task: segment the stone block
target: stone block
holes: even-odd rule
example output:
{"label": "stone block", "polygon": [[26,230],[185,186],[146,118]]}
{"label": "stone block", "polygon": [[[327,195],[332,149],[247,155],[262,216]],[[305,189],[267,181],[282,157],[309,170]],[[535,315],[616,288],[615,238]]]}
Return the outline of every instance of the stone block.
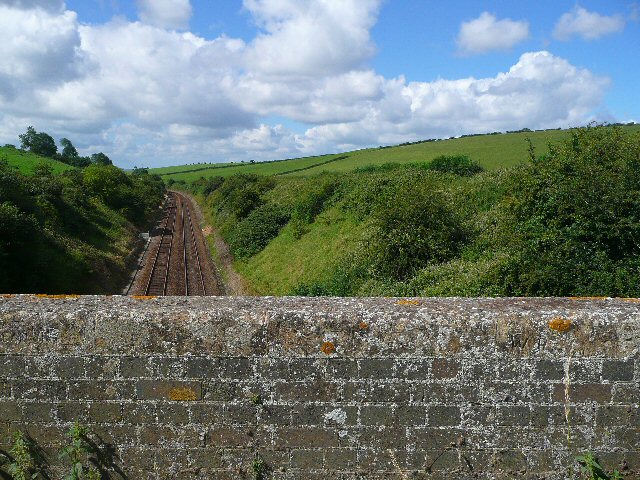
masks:
{"label": "stone block", "polygon": [[461,365],[459,360],[455,360],[443,358],[437,358],[433,359],[432,366],[432,377],[438,380],[449,379],[455,378],[461,370]]}
{"label": "stone block", "polygon": [[634,364],[633,360],[604,360],[602,367],[602,379],[606,381],[618,381],[629,382],[634,380]]}
{"label": "stone block", "polygon": [[[572,384],[569,388],[569,402],[572,403],[595,402],[600,403],[607,403],[611,401],[612,395],[612,389],[610,384]],[[554,386],[553,399],[558,402],[565,402],[565,386],[562,384],[558,384]]]}
{"label": "stone block", "polygon": [[461,411],[460,407],[454,406],[433,406],[428,408],[428,420],[427,424],[431,427],[450,426],[457,426],[461,424]]}
{"label": "stone block", "polygon": [[139,380],[135,386],[137,398],[141,400],[155,400],[178,401],[194,401],[202,399],[202,386],[201,382],[194,381],[164,380]]}

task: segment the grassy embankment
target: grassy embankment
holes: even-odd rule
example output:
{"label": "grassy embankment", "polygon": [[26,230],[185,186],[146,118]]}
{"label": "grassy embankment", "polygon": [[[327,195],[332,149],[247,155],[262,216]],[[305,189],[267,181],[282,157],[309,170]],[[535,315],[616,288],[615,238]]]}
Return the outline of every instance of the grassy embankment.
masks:
{"label": "grassy embankment", "polygon": [[[289,172],[309,159],[236,167],[232,167],[245,175],[220,175],[197,181],[192,188],[206,197],[205,208],[235,254],[235,268],[244,276],[256,294],[369,295],[640,295],[640,247],[636,240],[640,232],[639,177],[640,126],[617,129],[608,128],[493,135],[355,152],[335,162],[285,175],[273,175],[289,163]],[[467,154],[486,168],[482,173],[468,176],[431,170],[429,161],[441,153]],[[250,175],[246,169],[273,168],[270,176]],[[531,137],[537,160],[530,162],[525,137]],[[547,140],[556,145],[549,152]]]}
{"label": "grassy embankment", "polygon": [[131,265],[127,264],[138,238],[138,232],[154,213],[162,198],[164,188],[159,178],[139,172],[129,175],[114,166],[92,166],[80,169],[28,153],[5,147],[0,150],[0,159],[5,158],[6,162],[0,161],[0,278],[0,293],[94,294],[99,293],[119,293],[127,281]]}
{"label": "grassy embankment", "polygon": [[5,160],[9,166],[16,169],[21,173],[28,175],[32,174],[37,166],[44,163],[50,166],[54,175],[62,172],[75,169],[75,167],[50,158],[40,156],[17,148],[4,146],[0,148],[0,161]]}

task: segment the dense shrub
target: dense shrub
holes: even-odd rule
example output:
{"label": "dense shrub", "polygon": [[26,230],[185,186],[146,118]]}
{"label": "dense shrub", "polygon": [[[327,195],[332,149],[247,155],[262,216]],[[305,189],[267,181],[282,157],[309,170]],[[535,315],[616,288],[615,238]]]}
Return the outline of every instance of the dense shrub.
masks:
{"label": "dense shrub", "polygon": [[461,176],[471,176],[480,173],[484,170],[482,166],[473,161],[466,155],[444,155],[434,158],[429,164],[429,169],[438,172],[455,174]]}
{"label": "dense shrub", "polygon": [[0,292],[92,293],[104,293],[127,276],[124,263],[117,258],[116,251],[126,256],[128,243],[134,238],[133,227],[126,219],[139,224],[144,223],[148,216],[160,203],[165,191],[160,177],[139,171],[129,176],[115,167],[93,166],[84,171],[70,170],[55,176],[47,165],[38,166],[30,176],[23,175],[0,162],[0,273]]}
{"label": "dense shrub", "polygon": [[373,231],[371,237],[369,251],[373,269],[378,275],[400,280],[409,277],[422,268],[430,264],[447,260],[457,253],[465,237],[460,221],[448,207],[440,194],[429,189],[424,189],[420,186],[406,183],[401,185],[388,196],[385,202],[377,207],[373,213]]}
{"label": "dense shrub", "polygon": [[259,252],[268,244],[270,240],[277,236],[281,228],[289,221],[290,215],[281,207],[271,204],[267,204],[253,210],[248,216],[238,223],[229,239],[231,250],[236,258],[246,258]]}
{"label": "dense shrub", "polygon": [[573,131],[569,140],[551,148],[550,153],[539,158],[515,177],[511,203],[509,207],[515,226],[512,237],[513,262],[505,273],[512,293],[526,295],[620,295],[631,296],[640,294],[640,135],[630,136],[615,128],[587,128]]}
{"label": "dense shrub", "polygon": [[306,231],[306,226],[314,221],[314,220],[324,209],[338,188],[339,182],[335,179],[330,179],[325,181],[321,182],[310,191],[303,195],[298,202],[294,205],[291,221],[294,236],[299,239]]}

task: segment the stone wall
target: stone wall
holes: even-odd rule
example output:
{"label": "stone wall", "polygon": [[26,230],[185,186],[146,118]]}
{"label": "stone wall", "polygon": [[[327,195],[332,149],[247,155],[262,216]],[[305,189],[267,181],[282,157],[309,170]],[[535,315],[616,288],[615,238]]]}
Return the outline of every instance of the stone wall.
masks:
{"label": "stone wall", "polygon": [[55,479],[58,446],[66,441],[64,434],[76,419],[88,428],[97,444],[114,447],[113,464],[123,470],[112,478],[256,478],[252,463],[260,458],[271,470],[264,478],[292,479],[523,478],[565,478],[578,468],[574,457],[585,450],[596,453],[604,467],[620,469],[628,478],[640,478],[640,303],[630,299],[452,299],[210,298],[50,297],[21,295],[0,297],[0,449],[7,449],[13,431],[26,431],[49,456],[50,470]]}

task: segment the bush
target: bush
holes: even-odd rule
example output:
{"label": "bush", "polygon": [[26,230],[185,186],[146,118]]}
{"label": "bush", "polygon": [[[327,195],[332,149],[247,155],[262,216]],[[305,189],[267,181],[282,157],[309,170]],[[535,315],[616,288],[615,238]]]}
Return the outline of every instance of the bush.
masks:
{"label": "bush", "polygon": [[294,237],[298,239],[302,237],[306,231],[306,226],[314,221],[316,217],[323,211],[329,201],[336,191],[339,185],[338,180],[331,179],[322,183],[302,197],[295,205],[291,219],[291,223],[293,231]]}
{"label": "bush", "polygon": [[520,295],[583,295],[640,296],[640,170],[640,135],[626,135],[620,129],[595,127],[573,130],[569,140],[551,148],[549,154],[538,158],[514,178],[513,195],[509,208],[511,220],[515,225],[510,239],[514,253],[513,261],[505,273],[512,293]]}
{"label": "bush", "polygon": [[443,155],[435,158],[429,163],[429,169],[438,172],[455,174],[461,176],[472,176],[485,170],[478,164],[465,155]]}
{"label": "bush", "polygon": [[375,209],[373,213],[373,230],[370,242],[369,253],[372,266],[375,273],[380,276],[401,280],[408,278],[420,269],[432,263],[445,261],[455,255],[459,250],[465,238],[460,220],[446,205],[442,196],[433,190],[409,183],[404,183],[386,198],[386,202]]}
{"label": "bush", "polygon": [[269,241],[277,236],[281,228],[289,221],[290,215],[281,207],[271,204],[267,204],[259,207],[253,211],[244,219],[237,224],[230,236],[229,241],[232,253],[237,258],[245,258],[254,255],[263,249],[269,242]]}

